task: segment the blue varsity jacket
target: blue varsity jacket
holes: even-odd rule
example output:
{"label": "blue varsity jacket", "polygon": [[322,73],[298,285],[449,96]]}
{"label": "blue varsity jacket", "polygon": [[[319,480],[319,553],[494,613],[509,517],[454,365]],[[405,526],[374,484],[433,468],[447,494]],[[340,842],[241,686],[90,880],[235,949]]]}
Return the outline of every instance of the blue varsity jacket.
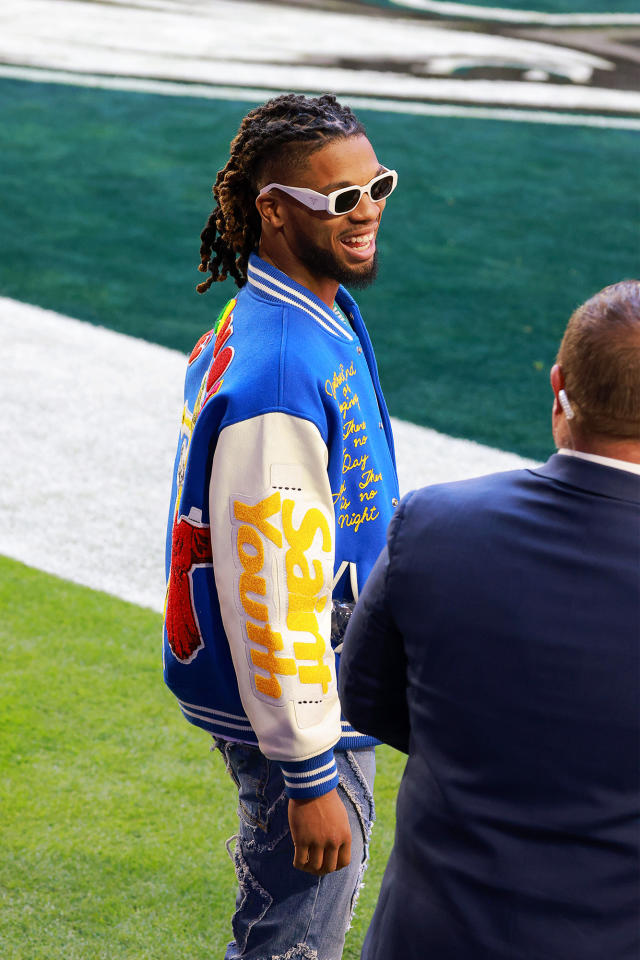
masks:
{"label": "blue varsity jacket", "polygon": [[182,419],[173,476],[166,550],[167,586],[164,632],[164,676],[187,720],[219,737],[258,745],[265,755],[281,764],[288,795],[303,797],[329,792],[338,783],[333,749],[355,749],[375,743],[341,718],[337,690],[338,653],[330,647],[331,599],[355,599],[385,542],[386,530],[398,498],[393,439],[371,343],[354,299],[340,286],[336,300],[348,323],[309,291],[253,254],[248,267],[248,282],[224,308],[214,328],[198,341],[188,361]]}

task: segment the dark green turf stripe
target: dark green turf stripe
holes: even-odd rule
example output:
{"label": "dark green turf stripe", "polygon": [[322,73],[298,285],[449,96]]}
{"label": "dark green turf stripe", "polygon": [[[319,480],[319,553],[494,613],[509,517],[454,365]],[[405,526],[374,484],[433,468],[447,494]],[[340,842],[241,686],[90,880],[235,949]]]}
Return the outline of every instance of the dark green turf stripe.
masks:
{"label": "dark green turf stripe", "polygon": [[[362,112],[381,161],[400,170],[400,186],[388,204],[380,239],[382,266],[377,286],[359,297],[376,343],[384,387],[392,414],[439,430],[540,458],[549,452],[547,371],[567,317],[575,305],[606,284],[638,272],[638,135],[628,131]],[[234,289],[230,282],[201,298],[194,293],[200,231],[210,210],[210,187],[247,105],[8,81],[3,81],[0,114],[2,145],[0,225],[5,250],[0,263],[0,289],[4,294],[187,351]]]}

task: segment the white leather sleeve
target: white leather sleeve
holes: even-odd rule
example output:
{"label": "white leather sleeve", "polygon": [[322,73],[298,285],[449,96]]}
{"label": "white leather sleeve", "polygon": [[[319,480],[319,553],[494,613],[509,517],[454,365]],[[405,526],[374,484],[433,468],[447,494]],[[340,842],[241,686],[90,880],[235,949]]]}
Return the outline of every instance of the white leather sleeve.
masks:
{"label": "white leather sleeve", "polygon": [[330,642],[331,606],[335,528],[333,502],[327,471],[328,451],[317,428],[309,421],[274,411],[224,428],[219,437],[213,461],[209,495],[213,565],[223,623],[233,659],[243,705],[265,755],[279,761],[306,760],[334,746],[341,732],[334,657]]}

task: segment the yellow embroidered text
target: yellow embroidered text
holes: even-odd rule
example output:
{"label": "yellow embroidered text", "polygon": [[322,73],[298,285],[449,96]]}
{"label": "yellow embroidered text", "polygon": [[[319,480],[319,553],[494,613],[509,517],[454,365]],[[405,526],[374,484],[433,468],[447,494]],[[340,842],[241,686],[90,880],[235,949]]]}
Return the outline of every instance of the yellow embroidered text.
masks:
{"label": "yellow embroidered text", "polygon": [[247,637],[262,650],[250,647],[251,662],[268,676],[255,673],[256,690],[276,700],[280,698],[282,691],[277,676],[296,675],[296,665],[293,659],[276,656],[276,652],[284,649],[281,634],[273,632],[269,624],[269,613],[267,605],[253,599],[249,594],[259,597],[266,597],[266,580],[260,574],[264,565],[264,547],[259,532],[278,547],[282,547],[282,534],[269,520],[280,508],[280,494],[276,493],[252,507],[239,501],[234,501],[234,516],[243,523],[237,530],[237,551],[243,569],[239,583],[240,600],[245,613],[253,620],[246,620]]}
{"label": "yellow embroidered text", "polygon": [[[358,486],[360,503],[373,500],[378,494],[377,484],[382,478],[380,473],[376,473],[370,466],[368,454],[364,454],[361,449],[368,441],[366,421],[348,414],[356,406],[360,412],[359,396],[352,392],[349,380],[356,372],[353,361],[345,371],[343,364],[325,384],[326,391],[338,401],[343,423],[343,441],[351,440],[351,444],[346,444],[343,450],[343,460],[342,471],[343,475],[355,470],[359,472]],[[349,512],[351,502],[347,494],[347,484],[343,478],[340,490],[332,496],[337,509],[336,524],[341,528],[350,527],[357,531],[362,524],[376,520],[379,516],[379,510],[374,506],[365,506],[361,512]],[[341,401],[338,400],[340,387],[342,387]],[[353,480],[349,485],[353,489]]]}
{"label": "yellow embroidered text", "polygon": [[305,555],[319,530],[322,537],[322,550],[327,553],[331,551],[332,543],[330,530],[326,519],[320,510],[312,508],[307,511],[298,529],[293,526],[293,500],[284,500],[282,507],[283,530],[289,546],[285,558],[288,593],[287,627],[292,630],[312,634],[313,641],[294,641],[294,653],[297,660],[314,661],[313,665],[300,665],[297,670],[301,683],[321,684],[323,693],[327,692],[331,676],[329,668],[324,662],[325,642],[320,632],[316,614],[324,609],[328,595],[320,595],[324,588],[324,575],[320,561],[316,559],[312,560],[313,575]]}
{"label": "yellow embroidered text", "polygon": [[341,363],[339,370],[334,372],[332,378],[325,381],[325,392],[336,400],[338,387],[347,381],[349,377],[355,375],[356,371],[353,362],[345,369]]}
{"label": "yellow embroidered text", "polygon": [[351,515],[341,514],[338,519],[338,523],[340,527],[355,527],[356,533],[362,523],[373,521],[379,516],[379,512],[377,506],[365,507],[361,513],[352,512]]}
{"label": "yellow embroidered text", "polygon": [[[256,690],[277,701],[283,693],[277,677],[297,674],[301,683],[321,685],[324,694],[332,678],[330,669],[324,662],[325,642],[321,634],[316,614],[324,610],[327,600],[322,565],[318,559],[313,559],[310,568],[306,553],[320,531],[322,551],[329,552],[333,549],[330,528],[322,512],[315,508],[307,510],[299,526],[295,527],[293,521],[294,500],[282,500],[277,492],[253,506],[234,500],[234,517],[241,523],[237,532],[237,554],[243,569],[239,581],[240,602],[248,618],[246,622],[247,637],[254,646],[250,646],[250,657],[253,664],[268,676],[255,672]],[[288,548],[284,554],[288,593],[286,626],[290,630],[312,635],[312,640],[297,640],[293,643],[295,659],[275,655],[284,648],[281,634],[273,631],[269,623],[269,608],[260,598],[266,598],[266,580],[261,574],[265,565],[264,541],[268,540],[281,550],[283,546],[283,534],[271,521],[281,515],[282,527]]]}

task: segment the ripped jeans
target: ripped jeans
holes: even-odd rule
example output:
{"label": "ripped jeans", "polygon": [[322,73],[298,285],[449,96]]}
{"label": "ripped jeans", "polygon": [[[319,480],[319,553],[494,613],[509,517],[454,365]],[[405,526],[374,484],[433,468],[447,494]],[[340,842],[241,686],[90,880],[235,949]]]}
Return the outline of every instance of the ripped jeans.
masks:
{"label": "ripped jeans", "polygon": [[340,960],[368,857],[368,840],[374,817],[373,791],[375,756],[373,748],[356,751],[335,751],[340,782],[338,791],[347,809],[352,836],[351,864],[343,869],[320,878],[296,869],[292,865],[294,850],[288,823],[288,803],[279,764],[269,760],[256,748],[249,745],[216,739],[215,744],[224,756],[229,771],[239,790],[239,833],[228,841],[227,850],[235,839],[234,862],[239,885],[232,925],[234,938],[228,945],[224,960]]}

